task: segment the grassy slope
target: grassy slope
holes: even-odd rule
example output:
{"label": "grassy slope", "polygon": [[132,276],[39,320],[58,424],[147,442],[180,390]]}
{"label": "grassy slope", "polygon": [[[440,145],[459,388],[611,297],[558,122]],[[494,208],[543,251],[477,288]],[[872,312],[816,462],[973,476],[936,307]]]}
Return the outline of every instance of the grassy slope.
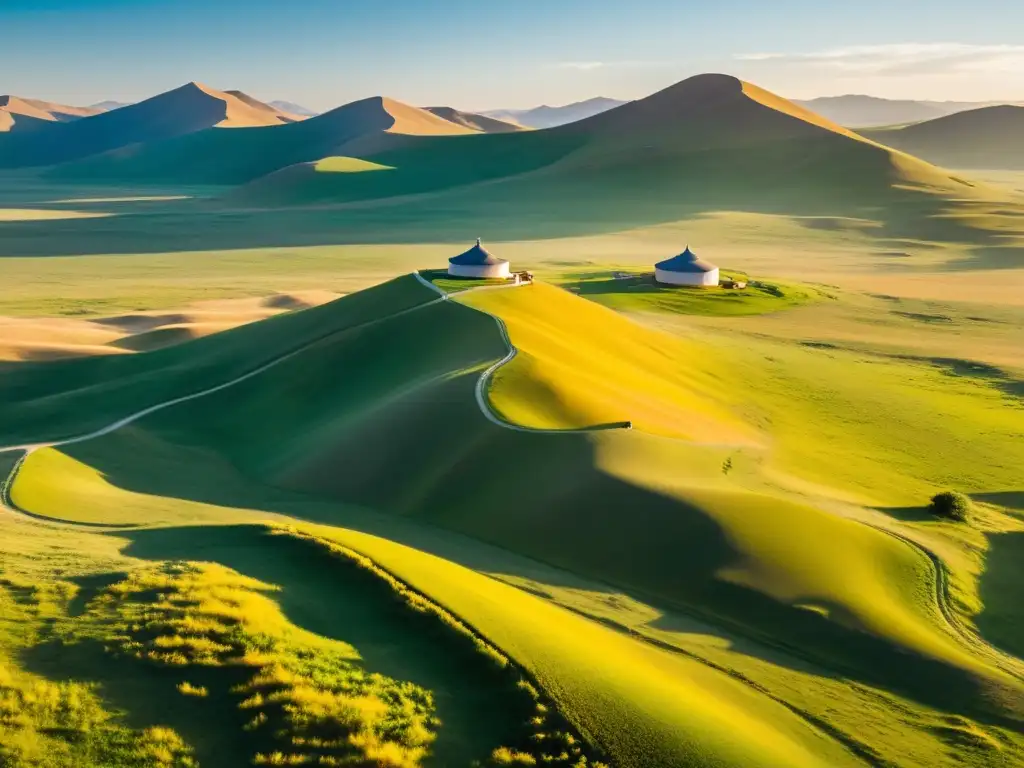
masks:
{"label": "grassy slope", "polygon": [[[731,316],[760,315],[789,309],[824,299],[823,292],[812,287],[784,283],[758,281],[741,290],[729,289],[694,290],[661,285],[655,282],[652,275],[635,276],[624,278],[600,275],[576,280],[569,279],[561,284],[569,290],[620,312],[662,312],[692,315]],[[748,280],[747,276],[741,274],[737,279]]]}
{"label": "grassy slope", "polygon": [[[837,664],[863,680],[886,681],[925,700],[985,707],[970,691],[982,679],[999,689],[998,677],[947,636],[934,606],[928,563],[906,545],[875,531],[764,491],[749,471],[725,478],[720,467],[731,451],[702,449],[633,432],[599,437],[535,435],[500,430],[484,421],[471,399],[476,370],[504,354],[492,321],[459,305],[444,303],[327,342],[235,388],[164,412],[110,437],[64,449],[68,454],[101,472],[103,482],[138,492],[233,504],[240,498],[234,488],[204,479],[204,468],[184,487],[176,480],[189,471],[169,457],[223,455],[251,477],[319,495],[410,514],[675,605],[707,614]],[[30,458],[14,489],[20,506],[46,514],[110,520],[111,508],[97,492],[60,498],[52,482],[53,452],[40,452]],[[531,477],[531,483],[507,494],[506,477]],[[336,376],[344,370],[361,370],[359,377]],[[271,498],[262,508],[281,511]],[[623,557],[626,552],[644,552],[644,558]],[[135,504],[140,521],[147,507]],[[779,537],[778,530],[802,533]]]}
{"label": "grassy slope", "polygon": [[[261,528],[206,528],[198,538],[191,529],[169,529],[140,536],[131,553],[153,560],[161,552],[157,568],[118,553],[129,541],[85,532],[26,525],[6,515],[0,519],[6,552],[0,569],[0,690],[5,695],[0,725],[0,758],[13,768],[32,765],[151,768],[173,764],[148,751],[147,727],[172,727],[203,765],[247,766],[255,752],[302,752],[302,743],[291,745],[263,729],[242,729],[258,709],[238,710],[244,695],[227,690],[261,668],[273,678],[276,664],[297,673],[290,696],[297,716],[292,722],[272,722],[289,736],[320,729],[343,733],[365,715],[372,719],[388,709],[393,725],[383,733],[391,741],[403,732],[429,744],[430,759],[382,760],[381,765],[466,765],[485,758],[498,744],[521,742],[527,715],[490,659],[472,651],[472,644],[404,605],[378,578],[353,565]],[[181,639],[224,631],[225,622],[236,627],[217,639],[248,646],[248,666],[197,659],[135,659],[139,639],[156,653],[190,649]],[[167,559],[203,559],[198,569],[168,566]],[[209,692],[188,696],[178,687],[186,681]],[[212,565],[212,561],[268,581],[262,583]],[[383,703],[358,699],[360,694],[381,698]],[[413,720],[407,706],[420,701]],[[423,711],[442,722],[423,722]],[[154,625],[163,639],[152,643]],[[174,616],[183,607],[193,616]]]}
{"label": "grassy slope", "polygon": [[17,366],[1,379],[0,440],[2,444],[69,436],[90,431],[145,407],[228,381],[311,342],[438,298],[410,277],[391,282],[347,300],[308,309],[190,343],[139,356],[113,356],[102,358],[85,358]]}
{"label": "grassy slope", "polygon": [[720,383],[693,364],[695,351],[683,341],[645,329],[608,310],[583,302],[552,286],[540,283],[516,289],[483,291],[460,295],[459,301],[503,318],[519,354],[513,361],[497,371],[489,397],[495,408],[511,422],[537,428],[566,429],[630,420],[635,427],[653,433],[699,442],[743,445],[757,442],[757,435],[728,411],[729,400],[720,394]]}
{"label": "grassy slope", "polygon": [[954,168],[994,170],[1024,170],[1024,141],[1021,137],[1024,126],[1024,107],[1004,105],[966,111],[902,127],[879,129],[865,132],[868,136],[882,143],[921,157],[931,162]]}

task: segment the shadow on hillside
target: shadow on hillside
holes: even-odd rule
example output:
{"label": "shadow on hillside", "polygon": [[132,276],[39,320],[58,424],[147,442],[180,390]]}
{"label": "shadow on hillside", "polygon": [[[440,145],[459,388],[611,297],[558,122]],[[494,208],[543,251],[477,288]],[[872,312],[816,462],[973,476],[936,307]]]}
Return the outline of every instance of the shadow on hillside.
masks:
{"label": "shadow on hillside", "polygon": [[974,500],[999,506],[1018,512],[1024,512],[1024,491],[1005,491],[1001,492],[979,493],[971,495]]}
{"label": "shadow on hillside", "polygon": [[[173,728],[194,750],[200,764],[237,768],[250,767],[255,751],[271,751],[274,743],[257,734],[250,734],[242,729],[252,714],[238,708],[239,698],[228,692],[232,685],[243,683],[249,673],[243,669],[222,667],[212,668],[189,667],[187,671],[172,667],[160,667],[108,652],[98,640],[87,639],[70,645],[55,641],[33,646],[22,655],[27,670],[51,678],[98,682],[102,698],[122,712],[125,724],[136,730],[161,725]],[[176,686],[185,681],[209,688],[208,696],[201,698],[180,695]]]}
{"label": "shadow on hillside", "polygon": [[273,596],[291,623],[316,634],[354,646],[366,670],[402,681],[411,681],[433,692],[442,727],[432,748],[437,758],[426,765],[469,765],[488,756],[497,745],[516,742],[520,714],[510,710],[507,695],[489,662],[467,645],[463,650],[458,636],[439,623],[411,611],[379,579],[324,549],[294,537],[276,535],[262,525],[237,525],[154,529],[128,534],[131,543],[125,552],[129,556],[158,561],[187,559],[219,563],[245,575],[282,588]]}
{"label": "shadow on hillside", "polygon": [[[386,417],[341,431],[296,466],[263,478],[308,495],[269,494],[261,502],[257,489],[243,504],[319,523],[344,526],[394,540],[482,572],[510,574],[531,580],[580,588],[578,575],[648,603],[727,628],[755,640],[739,651],[804,670],[807,663],[785,658],[809,659],[837,676],[901,692],[931,706],[1004,724],[1018,723],[984,681],[834,621],[817,612],[793,608],[756,591],[724,581],[717,576],[740,557],[711,516],[683,501],[626,483],[597,469],[593,443],[584,435],[551,436],[497,429],[481,418],[471,401],[475,376],[462,375],[432,393],[429,409],[415,399],[393,404]],[[201,528],[122,533],[134,542],[128,553],[134,556],[217,559],[267,581],[308,578],[309,590],[322,591],[308,571],[283,576],[277,554],[255,554],[251,542],[232,550],[232,528]],[[229,506],[241,505],[231,497],[235,482],[181,485],[183,465],[147,466],[145,474],[111,456],[97,455],[94,442],[67,448],[68,452],[102,471],[109,482],[128,490]],[[296,621],[315,630],[322,628],[321,605]],[[326,499],[393,512],[395,517],[330,503]],[[407,475],[406,482],[395,482],[396,467]],[[269,537],[260,546],[277,546]],[[479,540],[502,548],[480,546]]]}
{"label": "shadow on hillside", "polygon": [[[987,699],[997,685],[915,654],[816,611],[795,608],[721,577],[745,557],[706,508],[633,484],[600,470],[596,439],[588,434],[551,435],[502,429],[483,418],[474,400],[478,372],[506,350],[489,317],[452,302],[440,302],[411,321],[387,321],[315,348],[233,388],[166,409],[100,439],[65,446],[61,450],[100,472],[108,483],[133,492],[279,514],[308,521],[355,528],[432,553],[476,570],[577,587],[576,575],[661,608],[690,615],[835,670],[832,674],[899,691],[935,707],[999,719],[1006,710]],[[205,528],[183,538],[181,546],[202,549],[204,538],[222,536],[222,530]],[[135,539],[170,535],[138,531],[120,535]],[[629,433],[605,434],[602,439],[630,439]],[[779,664],[779,652],[762,656]]]}
{"label": "shadow on hillside", "polygon": [[[723,211],[756,213],[799,218],[805,223],[860,220],[876,225],[866,231],[878,238],[880,245],[911,240],[967,243],[973,247],[965,258],[949,268],[1010,267],[1024,262],[1024,247],[1014,241],[1012,230],[994,231],[940,215],[949,208],[950,200],[897,189],[865,193],[801,188],[798,178],[783,187],[757,179],[756,174],[744,173],[741,179],[728,179],[718,186],[692,186],[684,177],[653,185],[644,177],[622,177],[611,192],[583,177],[551,185],[542,175],[511,178],[500,184],[460,187],[439,194],[390,198],[329,207],[249,209],[228,207],[217,201],[189,201],[185,204],[106,218],[0,223],[4,244],[1,256],[33,256],[164,253],[264,248],[372,244],[465,243],[468,233],[484,233],[493,241],[541,240],[599,235],[679,221]],[[1018,234],[1024,238],[1024,214]]]}
{"label": "shadow on hillside", "polygon": [[944,370],[948,375],[971,378],[993,385],[1008,395],[1024,402],[1024,382],[1008,372],[996,366],[972,360],[967,360],[955,358],[931,357],[932,358],[912,358],[928,362]]}
{"label": "shadow on hillside", "polygon": [[976,618],[976,624],[983,637],[994,645],[1024,661],[1024,532],[988,535],[989,548],[985,558],[985,568],[981,576],[979,588],[984,609]]}
{"label": "shadow on hillside", "polygon": [[899,520],[906,522],[937,522],[941,521],[931,511],[929,505],[924,506],[908,507],[875,507],[876,510]]}

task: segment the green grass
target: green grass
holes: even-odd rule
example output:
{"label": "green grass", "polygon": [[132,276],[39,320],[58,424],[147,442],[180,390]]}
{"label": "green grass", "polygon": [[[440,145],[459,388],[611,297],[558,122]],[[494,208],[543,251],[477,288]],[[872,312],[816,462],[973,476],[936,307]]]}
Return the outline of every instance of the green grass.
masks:
{"label": "green grass", "polygon": [[[601,199],[598,178],[613,178],[627,191],[658,177],[647,161],[627,167],[572,168],[573,179],[549,186],[528,178],[398,206],[348,210],[227,212],[197,201],[116,205],[124,215],[105,220],[4,223],[5,252],[63,256],[0,259],[0,313],[100,315],[310,287],[349,291],[416,267],[441,267],[469,236],[522,239],[493,247],[513,262],[681,337],[655,335],[595,306],[552,302],[549,286],[465,295],[465,301],[505,314],[521,355],[492,381],[491,402],[517,421],[556,428],[648,412],[631,434],[554,437],[506,433],[482,421],[471,392],[481,368],[505,354],[492,322],[457,306],[432,307],[367,328],[359,324],[435,297],[410,279],[247,328],[133,358],[6,365],[0,374],[0,442],[73,434],[158,400],[208,386],[324,336],[301,355],[234,389],[154,415],[102,440],[34,453],[15,487],[17,503],[36,513],[81,522],[190,527],[100,534],[38,528],[0,515],[1,566],[22,584],[181,560],[214,563],[281,590],[261,593],[294,626],[281,653],[349,644],[363,657],[358,666],[432,692],[442,725],[433,744],[442,755],[485,755],[499,744],[526,749],[502,733],[501,705],[447,657],[449,645],[383,611],[386,599],[301,543],[241,523],[321,524],[302,531],[366,556],[449,611],[525,670],[578,732],[627,766],[718,757],[724,764],[1012,766],[1021,761],[1019,686],[1000,671],[1012,666],[983,645],[952,634],[936,609],[933,571],[920,552],[855,520],[890,529],[926,545],[948,564],[956,616],[1004,652],[1021,656],[1017,530],[989,503],[1010,508],[1019,489],[1018,314],[1008,303],[1017,274],[959,270],[1017,263],[1013,232],[997,249],[983,233],[1013,225],[1013,217],[921,224],[911,199],[898,196],[883,217],[855,205],[795,200],[769,208],[744,198],[745,213],[713,210],[737,191],[725,183],[683,206],[673,184],[646,189],[636,203]],[[18,681],[97,681],[104,722],[135,739],[161,720],[152,702],[175,702],[170,724],[196,756],[232,754],[245,764],[255,751],[230,690],[201,674],[182,675],[112,655],[88,642],[55,648],[36,616],[4,611]],[[783,294],[653,291],[605,278],[612,269],[645,270],[690,240],[706,255],[780,287]],[[946,487],[971,493],[982,508],[974,529],[921,519],[928,497]],[[42,718],[30,737],[47,750],[64,749]],[[671,422],[671,433],[715,445],[684,445],[643,433]],[[76,196],[39,189],[36,201],[15,196],[4,208]],[[745,448],[718,444],[738,431],[757,439]],[[614,234],[616,228],[661,221],[671,224]],[[459,166],[450,178],[461,184],[474,169]],[[337,242],[410,243],[335,247]]]}
{"label": "green grass", "polygon": [[664,286],[655,282],[652,274],[623,278],[609,277],[592,277],[561,283],[566,289],[621,312],[658,312],[718,316],[758,315],[785,310],[825,299],[825,293],[812,287],[757,280],[752,280],[745,274],[722,273],[722,279],[736,279],[749,282],[746,289],[707,288],[698,289]]}
{"label": "green grass", "polygon": [[504,279],[470,278],[449,277],[446,269],[435,269],[431,270],[420,270],[420,274],[440,289],[449,294],[457,293],[474,288],[490,286],[510,285],[509,281]]}
{"label": "green grass", "polygon": [[0,762],[12,768],[28,768],[32,766],[92,766],[192,768],[196,765],[189,747],[173,729],[157,725],[144,728],[129,727],[109,708],[95,685],[75,680],[51,680],[22,668],[18,660],[33,643],[33,636],[43,621],[53,621],[76,590],[75,584],[50,580],[28,581],[10,572],[11,561],[17,558],[11,551],[5,556],[0,575],[0,738]]}
{"label": "green grass", "polygon": [[[52,573],[30,582],[23,570],[33,567],[27,554],[12,551],[4,563],[0,594],[5,610],[0,629],[0,649],[14,649],[35,670],[88,682],[51,683],[4,661],[0,666],[0,727],[5,755],[15,765],[171,765],[185,767],[192,753],[205,765],[298,764],[301,756],[323,765],[371,763],[396,767],[440,764],[491,764],[491,754],[526,754],[551,765],[575,765],[592,751],[508,659],[447,612],[353,551],[256,526],[211,528],[199,547],[191,529],[167,529],[135,547],[139,552],[161,550],[163,563],[140,567],[137,560],[122,558],[116,564],[130,573],[105,573],[89,546],[92,534],[76,534],[83,547],[71,581],[54,581]],[[271,585],[220,565],[165,562],[175,547],[275,579]],[[417,683],[388,676],[408,674]],[[355,646],[338,639],[355,638]]]}
{"label": "green grass", "polygon": [[68,437],[95,429],[151,405],[213,387],[254,370],[286,354],[322,339],[345,333],[388,314],[409,309],[436,299],[436,295],[408,276],[352,298],[272,318],[272,322],[240,327],[233,331],[139,355],[83,358],[17,366],[0,380],[2,426],[0,440],[9,445],[49,437]]}
{"label": "green grass", "polygon": [[389,167],[357,158],[335,156],[324,158],[314,163],[315,171],[322,173],[358,173],[372,171],[393,170]]}
{"label": "green grass", "polygon": [[[981,685],[996,697],[1009,696],[1014,684],[946,628],[934,602],[934,576],[926,558],[901,541],[816,506],[816,501],[785,492],[757,467],[765,461],[759,450],[668,441],[639,432],[553,436],[510,432],[486,423],[472,400],[472,388],[481,367],[505,353],[492,320],[454,303],[444,302],[327,341],[229,390],[161,412],[120,433],[57,451],[39,451],[28,460],[13,490],[16,503],[33,512],[96,522],[159,523],[210,512],[163,501],[168,495],[206,504],[255,506],[278,514],[295,513],[288,498],[238,492],[244,481],[217,482],[219,464],[203,457],[224,457],[245,476],[280,488],[414,516],[641,595],[657,604],[692,612],[837,667],[871,685],[888,683],[931,705],[985,711],[992,705],[970,691]],[[508,301],[533,306],[540,323],[553,310],[599,331],[586,312],[607,313],[609,323],[625,321],[553,288],[537,286],[469,295],[500,314]],[[493,472],[533,478],[510,496]],[[622,550],[646,553],[643,559],[617,557]],[[359,370],[359,377],[337,377],[338,370]],[[298,512],[322,521],[325,512]],[[403,483],[390,481],[400,466]],[[722,472],[728,458],[737,471]]]}

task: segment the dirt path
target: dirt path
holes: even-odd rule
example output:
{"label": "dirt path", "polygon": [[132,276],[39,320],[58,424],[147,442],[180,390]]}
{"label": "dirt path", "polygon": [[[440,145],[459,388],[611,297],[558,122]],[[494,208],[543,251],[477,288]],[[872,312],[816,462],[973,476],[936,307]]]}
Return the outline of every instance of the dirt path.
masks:
{"label": "dirt path", "polygon": [[[475,397],[479,410],[492,424],[503,428],[521,432],[559,434],[577,434],[601,431],[632,428],[630,422],[618,422],[606,424],[599,424],[576,429],[548,429],[527,427],[507,421],[492,407],[487,397],[487,388],[496,371],[517,357],[518,351],[512,343],[505,323],[501,318],[476,307],[470,308],[489,317],[496,323],[500,335],[507,349],[506,355],[483,371],[478,380],[475,389]],[[517,283],[508,285],[490,285],[470,288],[463,292],[490,290],[507,290],[524,285]],[[446,300],[450,298],[449,294],[416,272],[414,276],[424,285],[438,293]]]}

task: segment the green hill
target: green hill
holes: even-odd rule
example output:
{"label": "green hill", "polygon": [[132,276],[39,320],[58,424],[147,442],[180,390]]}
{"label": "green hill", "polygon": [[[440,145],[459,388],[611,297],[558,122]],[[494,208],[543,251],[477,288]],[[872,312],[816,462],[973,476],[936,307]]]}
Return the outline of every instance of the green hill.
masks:
{"label": "green hill", "polygon": [[[207,505],[248,507],[340,524],[328,506],[302,509],[288,502],[288,492],[391,512],[481,540],[728,628],[870,685],[891,689],[930,706],[1020,724],[1020,685],[947,626],[935,600],[937,576],[927,556],[901,539],[775,489],[759,471],[759,451],[719,408],[707,406],[707,385],[722,373],[694,354],[691,373],[678,379],[661,407],[652,403],[665,372],[658,361],[630,348],[661,343],[637,327],[629,344],[604,349],[608,356],[633,356],[619,371],[647,408],[691,408],[705,420],[696,442],[647,435],[642,418],[634,431],[554,434],[502,429],[483,417],[472,394],[482,369],[505,355],[504,344],[491,317],[451,301],[434,301],[432,292],[407,278],[316,310],[345,317],[353,299],[364,309],[281,362],[227,389],[159,411],[108,436],[30,455],[12,491],[19,507],[50,517],[119,524],[175,523],[209,514],[198,507],[168,505],[167,498]],[[580,382],[567,382],[552,351],[595,328],[578,297],[540,286],[468,295],[474,304],[508,317],[514,340],[524,346],[514,377],[495,380],[494,406],[518,417],[540,387],[550,389],[567,408],[544,415],[544,426],[580,427],[579,416],[596,416],[617,398],[599,359],[578,364]],[[508,301],[550,307],[563,319],[535,340],[523,339]],[[574,394],[592,374],[609,392]],[[611,328],[624,321],[606,309],[593,308]],[[370,305],[378,311],[373,321],[353,322]],[[411,311],[391,312],[420,291]],[[733,474],[720,470],[726,459],[738,466]]]}
{"label": "green hill", "polygon": [[950,168],[998,170],[1024,170],[1024,106],[1002,105],[977,109],[901,127],[877,129],[864,132],[868,136],[880,142]]}
{"label": "green hill", "polygon": [[226,131],[212,128],[161,141],[152,141],[59,167],[51,173],[54,178],[85,181],[128,180],[145,183],[230,184],[242,183],[295,163],[314,161],[329,155],[346,153],[374,154],[388,147],[400,145],[406,136],[454,135],[472,133],[469,129],[422,110],[387,98],[375,97],[352,103],[309,119],[280,126],[258,127],[243,131]]}

